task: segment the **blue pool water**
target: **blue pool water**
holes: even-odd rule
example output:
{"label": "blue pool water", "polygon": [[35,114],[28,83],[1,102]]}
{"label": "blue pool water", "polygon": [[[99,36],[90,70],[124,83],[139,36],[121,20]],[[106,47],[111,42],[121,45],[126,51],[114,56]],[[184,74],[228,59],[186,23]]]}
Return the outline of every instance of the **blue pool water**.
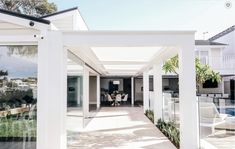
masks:
{"label": "blue pool water", "polygon": [[[232,116],[235,116],[235,108],[225,108],[225,114],[228,114]],[[224,113],[221,111],[224,111],[224,109],[218,109],[220,113],[221,112]]]}

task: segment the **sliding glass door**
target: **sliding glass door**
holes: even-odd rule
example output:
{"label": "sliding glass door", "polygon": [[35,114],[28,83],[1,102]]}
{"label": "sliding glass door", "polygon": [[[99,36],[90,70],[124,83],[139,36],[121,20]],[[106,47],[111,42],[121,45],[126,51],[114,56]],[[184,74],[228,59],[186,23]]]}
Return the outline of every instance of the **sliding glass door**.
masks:
{"label": "sliding glass door", "polygon": [[72,53],[73,52],[68,51],[68,58],[67,63],[68,61],[67,68],[67,121],[66,121],[68,144],[68,148],[73,146],[73,144],[77,142],[74,138],[76,138],[79,133],[79,131],[83,128],[84,124],[83,104],[83,73],[84,67],[82,61]]}

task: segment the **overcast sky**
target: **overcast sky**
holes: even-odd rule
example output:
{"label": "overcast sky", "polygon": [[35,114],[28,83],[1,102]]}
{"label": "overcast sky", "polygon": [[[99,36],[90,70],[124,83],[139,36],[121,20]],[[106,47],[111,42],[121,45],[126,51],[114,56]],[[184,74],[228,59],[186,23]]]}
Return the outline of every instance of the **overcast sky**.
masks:
{"label": "overcast sky", "polygon": [[[81,13],[90,29],[93,30],[197,30],[196,37],[198,39],[203,39],[203,32],[208,32],[206,38],[210,37],[235,24],[235,0],[48,0],[55,2],[60,10],[78,6]],[[233,4],[231,8],[226,8],[225,3],[229,1]]]}

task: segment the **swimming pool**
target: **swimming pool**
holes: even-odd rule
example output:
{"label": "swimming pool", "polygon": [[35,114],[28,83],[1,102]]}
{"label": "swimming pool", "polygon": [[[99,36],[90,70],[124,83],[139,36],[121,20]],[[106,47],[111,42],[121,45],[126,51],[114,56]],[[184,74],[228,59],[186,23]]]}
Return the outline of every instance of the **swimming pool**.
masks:
{"label": "swimming pool", "polygon": [[224,113],[232,116],[235,116],[235,107],[233,108],[220,108],[217,110],[221,113],[222,113],[226,112]]}

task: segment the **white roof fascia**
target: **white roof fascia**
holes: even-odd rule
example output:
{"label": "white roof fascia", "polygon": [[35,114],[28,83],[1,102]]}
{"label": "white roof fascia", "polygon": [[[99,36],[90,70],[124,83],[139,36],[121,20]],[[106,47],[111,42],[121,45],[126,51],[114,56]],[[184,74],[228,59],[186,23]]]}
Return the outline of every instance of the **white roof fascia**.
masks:
{"label": "white roof fascia", "polygon": [[33,23],[34,22],[34,26],[30,26],[29,24],[32,20],[21,18],[19,17],[6,14],[0,13],[0,20],[6,22],[7,22],[18,25],[23,26],[29,29],[41,30],[45,30],[50,28],[50,26],[51,25],[42,23],[35,21],[32,21]]}
{"label": "white roof fascia", "polygon": [[225,48],[229,45],[195,45],[195,48]]}
{"label": "white roof fascia", "polygon": [[62,19],[67,17],[71,17],[72,16],[73,18],[73,22],[71,22],[73,25],[73,30],[89,30],[86,23],[85,22],[78,9],[74,9],[76,10],[72,10],[67,12],[56,14],[51,16],[45,17],[43,18],[51,21],[57,21],[55,20]]}

